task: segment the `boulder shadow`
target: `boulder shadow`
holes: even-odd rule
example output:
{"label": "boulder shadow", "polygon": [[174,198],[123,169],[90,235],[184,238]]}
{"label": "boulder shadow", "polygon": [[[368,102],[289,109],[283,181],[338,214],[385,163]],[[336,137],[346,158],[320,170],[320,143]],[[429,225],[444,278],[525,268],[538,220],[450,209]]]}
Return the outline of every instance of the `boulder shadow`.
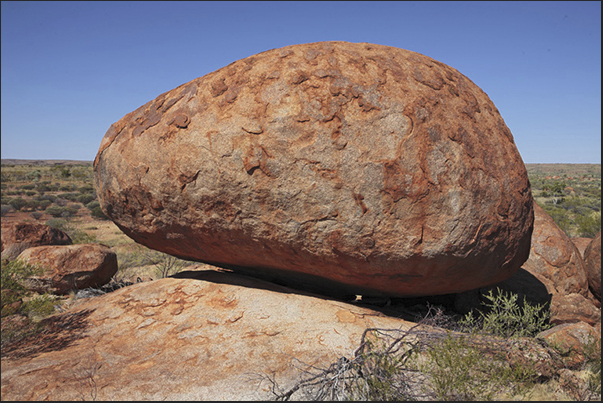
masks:
{"label": "boulder shadow", "polygon": [[287,276],[264,269],[257,271],[247,268],[229,268],[214,266],[215,269],[191,270],[183,271],[168,277],[173,278],[190,279],[259,289],[288,294],[296,294],[337,301],[374,310],[382,314],[412,322],[417,322],[435,315],[443,315],[452,321],[457,320],[472,309],[484,311],[485,295],[490,291],[499,288],[502,292],[519,294],[518,302],[521,306],[524,301],[533,305],[540,304],[546,307],[550,306],[552,295],[548,293],[546,286],[536,277],[524,269],[520,269],[507,280],[493,285],[459,293],[408,298],[381,296],[364,296],[361,289],[351,289],[334,281],[311,275],[287,272]]}
{"label": "boulder shadow", "polygon": [[85,309],[71,313],[65,313],[51,316],[42,320],[39,324],[41,330],[37,329],[35,325],[19,331],[26,332],[25,336],[16,338],[7,343],[2,345],[1,356],[9,358],[32,358],[40,354],[49,352],[62,350],[70,346],[76,341],[85,337],[84,334],[89,325],[87,319],[94,310],[89,309]]}
{"label": "boulder shadow", "polygon": [[[355,295],[339,290],[332,292],[325,292],[327,288],[329,280],[320,278],[323,284],[319,287],[313,285],[307,281],[305,282],[297,281],[259,274],[251,275],[247,272],[236,271],[228,268],[215,267],[215,269],[193,270],[187,270],[169,276],[169,278],[191,279],[223,284],[233,285],[270,291],[288,294],[296,294],[314,297],[323,299],[340,300],[345,301],[354,299]],[[332,286],[334,290],[338,285],[334,284]],[[314,281],[318,281],[319,277],[315,277]]]}

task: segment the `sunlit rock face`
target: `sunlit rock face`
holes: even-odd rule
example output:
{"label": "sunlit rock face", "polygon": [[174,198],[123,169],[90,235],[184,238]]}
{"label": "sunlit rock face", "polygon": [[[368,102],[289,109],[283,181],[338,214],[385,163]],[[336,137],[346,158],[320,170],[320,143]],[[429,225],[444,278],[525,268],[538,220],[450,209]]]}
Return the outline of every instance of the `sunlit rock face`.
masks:
{"label": "sunlit rock face", "polygon": [[165,93],[112,124],[102,141],[94,165],[97,190],[103,211],[129,236],[141,244],[179,257],[213,264],[296,287],[310,288],[321,293],[402,296],[432,295],[459,292],[503,281],[516,271],[529,256],[533,217],[532,197],[525,167],[510,132],[493,103],[481,89],[455,69],[423,55],[402,49],[364,43],[321,42],[279,48],[245,58]]}

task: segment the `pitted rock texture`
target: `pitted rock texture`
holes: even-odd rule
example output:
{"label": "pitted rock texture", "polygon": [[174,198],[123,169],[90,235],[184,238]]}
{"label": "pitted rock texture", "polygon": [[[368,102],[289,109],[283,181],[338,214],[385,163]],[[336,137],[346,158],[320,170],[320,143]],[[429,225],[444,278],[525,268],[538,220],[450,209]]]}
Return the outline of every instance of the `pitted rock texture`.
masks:
{"label": "pitted rock texture", "polygon": [[21,252],[30,247],[49,245],[68,245],[73,243],[68,234],[58,229],[46,225],[26,222],[10,222],[1,224],[1,243],[2,259],[14,260]]}
{"label": "pitted rock texture", "polygon": [[601,233],[600,230],[587,247],[584,253],[584,258],[588,279],[590,289],[594,296],[600,301],[601,299]]}
{"label": "pitted rock texture", "polygon": [[601,339],[600,326],[596,327],[591,326],[583,322],[576,323],[565,323],[554,327],[538,334],[538,338],[546,340],[551,345],[555,345],[556,349],[560,352],[567,367],[571,368],[580,369],[584,365],[585,351],[585,346],[592,342],[590,338]]}
{"label": "pitted rock texture", "polygon": [[41,293],[66,294],[74,290],[84,289],[90,287],[99,287],[109,282],[118,269],[117,255],[109,247],[101,244],[78,244],[74,245],[52,246],[40,246],[26,249],[17,258],[27,263],[40,267],[42,271],[38,274],[27,279],[23,285],[30,290]]}
{"label": "pitted rock texture", "polygon": [[369,295],[416,296],[459,292],[502,281],[515,272],[528,257],[533,221],[532,197],[526,171],[511,134],[496,108],[483,91],[455,69],[423,55],[401,49],[364,43],[322,42],[277,48],[246,58],[164,93],[113,124],[104,136],[94,163],[96,187],[103,211],[129,236],[145,246],[183,258],[204,262],[271,279],[290,286],[311,285],[315,290]]}

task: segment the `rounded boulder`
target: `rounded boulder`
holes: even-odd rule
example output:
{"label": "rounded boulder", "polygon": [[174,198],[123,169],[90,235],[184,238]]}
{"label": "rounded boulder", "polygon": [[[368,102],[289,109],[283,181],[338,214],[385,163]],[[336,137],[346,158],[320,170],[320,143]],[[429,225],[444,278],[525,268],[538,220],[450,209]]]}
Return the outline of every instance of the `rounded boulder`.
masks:
{"label": "rounded boulder", "polygon": [[417,296],[453,293],[493,284],[510,277],[529,256],[533,217],[532,197],[527,173],[512,136],[496,107],[480,88],[455,69],[426,56],[402,49],[365,43],[321,42],[284,47],[250,56],[166,92],[112,124],[102,140],[94,165],[96,187],[103,212],[134,240],[146,246],[185,259],[208,263],[296,287],[302,287],[325,293],[401,296]]}
{"label": "rounded boulder", "polygon": [[589,287],[594,296],[600,301],[601,299],[601,232],[600,230],[589,244],[585,250],[584,254],[584,258],[588,279]]}
{"label": "rounded boulder", "polygon": [[17,258],[28,264],[38,268],[38,272],[24,280],[23,286],[32,291],[42,293],[46,292],[60,295],[67,294],[71,291],[79,290],[91,287],[99,287],[109,282],[118,270],[117,256],[108,246],[100,244],[74,244],[76,245],[44,246],[39,246],[26,249]]}

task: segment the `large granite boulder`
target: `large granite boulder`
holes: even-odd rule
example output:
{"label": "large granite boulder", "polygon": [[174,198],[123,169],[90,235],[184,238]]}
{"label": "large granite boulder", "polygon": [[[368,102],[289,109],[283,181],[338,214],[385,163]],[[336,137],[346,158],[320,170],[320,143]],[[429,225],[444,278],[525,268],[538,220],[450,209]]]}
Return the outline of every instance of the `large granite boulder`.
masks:
{"label": "large granite boulder", "polygon": [[588,279],[589,287],[594,296],[601,302],[601,231],[599,231],[595,237],[586,248],[584,254],[584,258]]}
{"label": "large granite boulder", "polygon": [[421,54],[396,48],[365,43],[321,42],[274,49],[246,58],[164,93],[113,124],[105,134],[94,162],[96,187],[103,211],[129,236],[145,246],[185,259],[209,263],[296,287],[306,287],[331,295],[339,293],[406,297],[459,292],[502,281],[519,269],[528,256],[533,222],[532,196],[526,171],[510,132],[493,103],[481,89],[455,69]]}
{"label": "large granite boulder", "polygon": [[71,291],[92,287],[99,287],[109,282],[118,269],[117,256],[109,247],[101,244],[77,244],[75,245],[51,246],[40,246],[26,249],[16,258],[28,264],[39,267],[40,273],[25,280],[24,286],[29,290],[42,293],[67,294]]}
{"label": "large granite boulder", "polygon": [[68,245],[73,243],[68,234],[58,229],[46,225],[27,222],[3,222],[1,225],[1,259],[13,260],[22,252],[27,248],[46,245]]}

